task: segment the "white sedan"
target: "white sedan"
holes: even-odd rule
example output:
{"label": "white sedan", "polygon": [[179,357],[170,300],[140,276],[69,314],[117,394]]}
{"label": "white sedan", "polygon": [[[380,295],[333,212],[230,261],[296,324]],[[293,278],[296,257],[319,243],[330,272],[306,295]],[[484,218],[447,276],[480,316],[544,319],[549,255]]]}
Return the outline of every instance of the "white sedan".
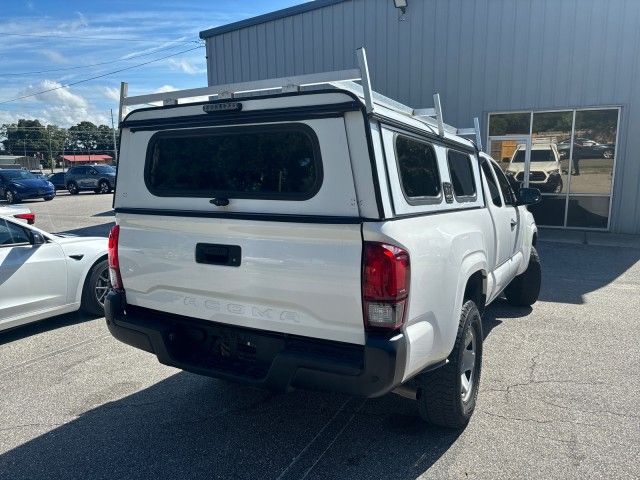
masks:
{"label": "white sedan", "polygon": [[24,206],[16,205],[0,204],[0,216],[8,216],[20,219],[29,224],[29,225],[33,225],[35,222],[35,214],[28,208]]}
{"label": "white sedan", "polygon": [[107,255],[107,238],[52,235],[32,226],[28,226],[11,216],[0,216],[0,331],[53,316],[81,309],[91,315],[100,316],[104,314],[104,299],[110,288]]}

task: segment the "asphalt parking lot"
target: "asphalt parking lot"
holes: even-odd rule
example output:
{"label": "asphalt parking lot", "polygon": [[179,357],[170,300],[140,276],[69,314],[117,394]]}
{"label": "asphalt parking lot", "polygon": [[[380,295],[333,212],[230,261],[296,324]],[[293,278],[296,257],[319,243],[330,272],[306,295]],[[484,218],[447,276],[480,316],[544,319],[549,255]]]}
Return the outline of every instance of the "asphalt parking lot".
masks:
{"label": "asphalt parking lot", "polygon": [[[468,427],[460,433],[428,427],[419,420],[413,402],[394,395],[364,401],[336,394],[305,392],[275,394],[189,374],[158,364],[155,357],[121,344],[109,336],[104,320],[68,315],[0,334],[0,479],[134,479],[244,478],[248,479],[429,478],[638,478],[640,470],[640,349],[637,342],[640,337],[640,249],[543,242],[539,248],[544,270],[542,298],[532,309],[517,309],[500,302],[489,308],[483,320],[485,343],[482,379],[478,407]],[[75,197],[62,194],[51,202],[33,202],[28,205],[38,214],[37,225],[46,230],[106,235],[112,221],[110,195],[85,194]]]}
{"label": "asphalt parking lot", "polygon": [[57,192],[56,196],[52,201],[46,202],[39,199],[25,201],[20,204],[30,208],[36,215],[36,226],[51,233],[68,232],[84,236],[107,236],[114,220],[112,205],[113,194],[96,194],[92,192],[82,192],[74,197],[64,190]]}

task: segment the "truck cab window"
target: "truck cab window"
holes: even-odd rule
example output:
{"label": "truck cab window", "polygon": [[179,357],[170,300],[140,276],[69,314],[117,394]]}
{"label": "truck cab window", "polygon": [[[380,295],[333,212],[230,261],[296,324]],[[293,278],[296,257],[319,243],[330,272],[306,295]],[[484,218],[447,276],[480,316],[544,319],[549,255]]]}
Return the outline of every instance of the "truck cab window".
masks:
{"label": "truck cab window", "polygon": [[515,205],[515,196],[511,188],[508,180],[502,170],[493,162],[491,162],[492,167],[498,180],[499,185],[503,195],[505,205]]}

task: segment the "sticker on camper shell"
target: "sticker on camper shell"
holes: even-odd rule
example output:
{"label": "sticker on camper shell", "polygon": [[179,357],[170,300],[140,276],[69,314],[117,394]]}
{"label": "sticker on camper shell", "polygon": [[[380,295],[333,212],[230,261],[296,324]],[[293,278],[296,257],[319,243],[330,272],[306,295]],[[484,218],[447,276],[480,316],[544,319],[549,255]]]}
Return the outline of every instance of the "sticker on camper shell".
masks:
{"label": "sticker on camper shell", "polygon": [[220,102],[218,103],[207,104],[203,106],[204,112],[209,113],[213,113],[227,111],[242,111],[242,103],[238,102]]}
{"label": "sticker on camper shell", "polygon": [[454,196],[453,195],[453,191],[452,184],[448,182],[443,182],[443,190],[446,203],[453,203]]}

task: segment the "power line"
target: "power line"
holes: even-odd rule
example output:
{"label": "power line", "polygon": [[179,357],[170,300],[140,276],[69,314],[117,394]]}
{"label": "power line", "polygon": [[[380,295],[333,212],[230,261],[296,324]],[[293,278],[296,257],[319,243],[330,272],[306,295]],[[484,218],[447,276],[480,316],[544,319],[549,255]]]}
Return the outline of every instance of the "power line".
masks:
{"label": "power line", "polygon": [[0,36],[11,36],[28,37],[48,39],[49,38],[74,39],[79,40],[92,40],[115,41],[142,42],[150,43],[161,42],[190,43],[194,42],[194,40],[185,41],[187,40],[155,39],[124,38],[112,37],[86,36],[66,35],[29,34],[20,33],[0,32]]}
{"label": "power line", "polygon": [[[14,73],[4,73],[0,72],[0,77],[15,76],[20,76],[44,73],[61,71],[65,71],[77,69],[86,68],[120,62],[127,61],[131,59],[150,56],[160,52],[177,48],[184,46],[181,44],[179,45],[175,45],[150,52],[134,55],[124,58],[113,59],[106,61],[90,64],[68,67],[26,72]],[[202,43],[194,41],[193,43],[201,44]]]}
{"label": "power line", "polygon": [[203,46],[198,46],[192,48],[152,60],[146,62],[123,68],[92,77],[51,88],[30,94],[3,101],[0,101],[0,105],[35,96],[83,83],[124,71],[143,66],[162,60],[205,47]]}

